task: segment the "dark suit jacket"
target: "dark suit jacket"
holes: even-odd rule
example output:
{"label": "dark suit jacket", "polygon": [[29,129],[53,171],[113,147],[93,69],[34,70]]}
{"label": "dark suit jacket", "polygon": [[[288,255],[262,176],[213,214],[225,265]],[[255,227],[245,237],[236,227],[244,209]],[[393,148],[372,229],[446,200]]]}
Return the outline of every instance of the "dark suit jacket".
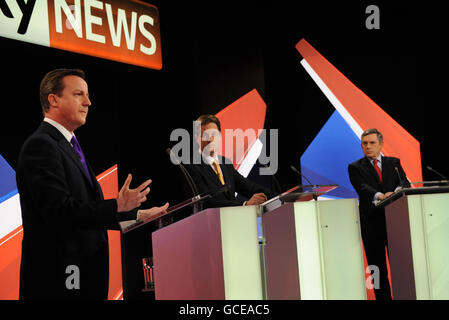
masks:
{"label": "dark suit jacket", "polygon": [[[239,206],[243,205],[244,201],[236,199],[235,192],[249,199],[256,193],[265,193],[268,199],[269,199],[277,195],[276,193],[265,187],[251,181],[243,176],[236,170],[231,162],[222,157],[219,157],[221,171],[222,171],[225,182],[228,186],[228,190],[226,192],[220,193],[205,201],[203,208],[211,208],[233,206]],[[199,164],[193,164],[185,166],[197,186],[199,193],[210,192],[220,187],[221,183],[217,175],[210,165],[203,163]]]}
{"label": "dark suit jacket", "polygon": [[381,208],[376,208],[373,203],[374,195],[378,192],[386,193],[387,192],[393,192],[397,187],[401,185],[398,175],[395,169],[397,166],[404,187],[410,187],[408,180],[398,158],[390,157],[382,157],[382,184],[376,171],[368,158],[364,157],[348,166],[349,177],[352,184],[359,196],[359,208],[361,223],[362,235],[365,237],[386,237],[385,216],[385,211]]}
{"label": "dark suit jacket", "polygon": [[[81,280],[80,287],[87,288],[86,277],[98,272],[98,287],[93,283],[88,285],[94,288],[90,291],[94,298],[107,299],[108,258],[106,229],[118,229],[118,220],[116,199],[104,200],[101,189],[95,178],[95,174],[89,166],[90,174],[94,181],[92,186],[80,161],[72,146],[56,128],[43,121],[36,131],[25,141],[19,156],[16,176],[21,205],[23,226],[22,257],[20,275],[20,298],[57,298],[82,297],[86,290],[68,290],[66,286],[67,277],[73,273],[66,273],[67,266],[74,265],[78,267]],[[135,218],[135,212],[125,218]],[[101,292],[97,296],[93,291]]]}

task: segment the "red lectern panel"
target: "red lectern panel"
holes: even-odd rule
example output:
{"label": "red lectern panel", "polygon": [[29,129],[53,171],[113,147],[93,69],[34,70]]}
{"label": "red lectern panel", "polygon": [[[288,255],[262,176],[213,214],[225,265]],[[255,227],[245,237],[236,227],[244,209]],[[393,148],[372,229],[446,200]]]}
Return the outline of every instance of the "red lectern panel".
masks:
{"label": "red lectern panel", "polygon": [[156,299],[188,299],[197,300],[211,299],[218,300],[225,299],[225,291],[223,277],[223,265],[219,209],[208,209],[200,213],[193,215],[177,223],[168,226],[153,233],[153,255],[155,271],[155,289]]}

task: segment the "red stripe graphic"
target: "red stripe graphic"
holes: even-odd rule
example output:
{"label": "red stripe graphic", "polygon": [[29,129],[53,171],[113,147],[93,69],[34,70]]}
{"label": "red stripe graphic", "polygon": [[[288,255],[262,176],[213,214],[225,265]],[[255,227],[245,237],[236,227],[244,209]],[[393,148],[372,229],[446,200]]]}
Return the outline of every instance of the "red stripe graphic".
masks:
{"label": "red stripe graphic", "polygon": [[[240,165],[259,136],[258,130],[262,130],[264,126],[266,111],[266,104],[255,88],[216,114],[217,118],[220,120],[222,132],[222,146],[217,150],[218,154],[222,155],[232,160],[235,168],[238,169]],[[249,136],[245,143],[240,146],[241,148],[237,149],[239,146],[236,139],[243,141],[243,135],[236,134],[232,141],[232,149],[225,146],[226,140],[226,129],[233,129],[231,130],[241,129],[243,133],[249,129],[256,133],[254,136]]]}
{"label": "red stripe graphic", "polygon": [[21,247],[23,235],[23,229],[21,225],[0,240],[0,284],[0,299],[5,300],[14,300],[18,299],[19,293],[19,273],[20,269]]}

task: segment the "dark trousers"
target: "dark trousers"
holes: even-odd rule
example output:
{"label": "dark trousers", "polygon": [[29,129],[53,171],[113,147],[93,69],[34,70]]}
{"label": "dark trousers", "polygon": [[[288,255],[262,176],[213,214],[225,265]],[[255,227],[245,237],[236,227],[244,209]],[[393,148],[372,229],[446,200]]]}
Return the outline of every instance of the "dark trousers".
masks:
{"label": "dark trousers", "polygon": [[109,274],[109,267],[108,269],[109,260],[108,247],[106,243],[96,254],[84,262],[80,267],[80,289],[78,294],[78,298],[84,299],[107,300],[108,296]]}
{"label": "dark trousers", "polygon": [[[388,278],[388,273],[386,257],[386,253],[385,249],[387,248],[388,253],[388,244],[386,236],[379,236],[377,237],[363,237],[363,243],[368,264],[368,265],[377,267],[379,271],[378,287],[376,289],[376,281],[374,281],[374,289],[376,300],[392,300],[390,284]],[[376,277],[376,273],[372,272],[372,276]],[[371,270],[376,270],[375,268],[371,268]]]}
{"label": "dark trousers", "polygon": [[[108,295],[109,273],[108,262],[109,258],[108,245],[105,243],[96,253],[80,261],[75,259],[44,264],[51,258],[43,256],[42,263],[31,264],[22,258],[19,299],[24,300],[31,300],[54,299],[61,300],[84,299],[107,300]],[[76,267],[75,269],[65,269],[70,265]]]}
{"label": "dark trousers", "polygon": [[84,259],[78,266],[79,268],[79,288],[64,288],[64,299],[73,300],[71,299],[79,300],[77,299],[86,300],[107,300],[108,296],[109,274],[108,261],[109,257],[107,244],[105,244],[93,255]]}

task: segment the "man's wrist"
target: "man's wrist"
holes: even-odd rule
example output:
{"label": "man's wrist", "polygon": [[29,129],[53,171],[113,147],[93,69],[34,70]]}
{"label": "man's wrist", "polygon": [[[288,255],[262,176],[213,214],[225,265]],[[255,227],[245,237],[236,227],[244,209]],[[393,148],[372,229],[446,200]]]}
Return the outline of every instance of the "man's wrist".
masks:
{"label": "man's wrist", "polygon": [[117,212],[119,213],[123,211],[122,209],[118,198],[116,198],[117,208]]}

